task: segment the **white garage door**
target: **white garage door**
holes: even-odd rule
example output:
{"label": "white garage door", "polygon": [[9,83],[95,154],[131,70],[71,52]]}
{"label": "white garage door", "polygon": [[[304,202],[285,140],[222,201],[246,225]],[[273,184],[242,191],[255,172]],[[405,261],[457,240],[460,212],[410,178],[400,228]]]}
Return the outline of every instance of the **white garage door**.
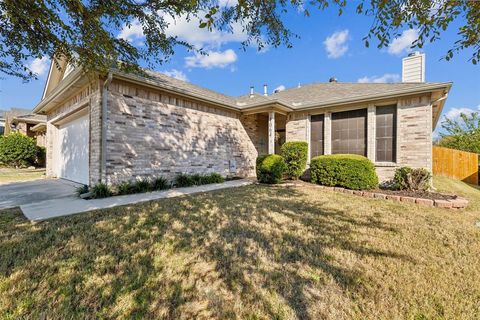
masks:
{"label": "white garage door", "polygon": [[85,184],[88,184],[89,180],[89,118],[87,114],[59,126],[57,134],[56,162],[58,166],[57,169],[57,177],[58,177]]}

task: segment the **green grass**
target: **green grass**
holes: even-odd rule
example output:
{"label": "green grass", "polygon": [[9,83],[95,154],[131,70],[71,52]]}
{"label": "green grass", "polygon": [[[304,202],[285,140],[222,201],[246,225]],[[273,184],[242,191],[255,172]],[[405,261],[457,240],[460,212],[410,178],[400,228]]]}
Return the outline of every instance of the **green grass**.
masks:
{"label": "green grass", "polygon": [[480,218],[480,191],[476,188],[440,177],[434,181],[439,189],[454,191],[468,197],[473,204],[465,211],[451,211],[324,191],[309,185],[297,187],[257,185],[104,210],[32,224],[24,219],[17,209],[0,212],[0,318],[93,319],[99,318],[234,319],[478,319],[480,315],[480,229],[474,225]]}
{"label": "green grass", "polygon": [[0,166],[0,185],[7,183],[27,181],[36,180],[45,178],[45,169],[24,169],[2,168]]}

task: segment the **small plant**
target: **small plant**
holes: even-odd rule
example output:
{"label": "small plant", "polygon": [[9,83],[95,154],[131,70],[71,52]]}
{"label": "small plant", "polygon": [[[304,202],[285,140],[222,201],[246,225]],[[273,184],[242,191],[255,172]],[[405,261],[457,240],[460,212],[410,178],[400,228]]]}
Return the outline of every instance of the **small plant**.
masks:
{"label": "small plant", "polygon": [[165,190],[170,188],[170,184],[168,180],[162,177],[158,177],[152,180],[151,186],[152,190]]}
{"label": "small plant", "polygon": [[261,183],[275,184],[281,182],[284,173],[286,169],[286,165],[282,157],[278,155],[273,154],[269,155],[265,155],[257,157],[256,166],[256,170],[257,178]]}
{"label": "small plant", "polygon": [[133,188],[134,192],[138,193],[142,193],[152,191],[151,183],[149,179],[147,178],[142,178],[142,179],[135,182]]}
{"label": "small plant", "polygon": [[359,155],[345,154],[336,154],[334,155],[325,155],[316,157],[311,160],[310,166],[311,182],[327,186],[336,186],[356,190],[366,190],[375,188],[378,184],[378,178],[373,163],[365,157]]}
{"label": "small plant", "polygon": [[118,196],[119,195],[124,195],[134,193],[134,186],[129,182],[122,182],[116,186]]}
{"label": "small plant", "polygon": [[286,173],[290,179],[296,180],[302,175],[305,170],[307,161],[308,149],[308,143],[301,141],[292,141],[284,143],[281,147],[281,154],[285,162],[286,166]]}
{"label": "small plant", "polygon": [[395,170],[394,181],[394,185],[395,189],[399,190],[420,191],[427,191],[430,187],[430,182],[432,177],[430,172],[426,169],[422,168],[413,169],[409,167],[402,167]]}
{"label": "small plant", "polygon": [[112,193],[109,187],[104,183],[98,183],[93,186],[91,191],[94,199],[95,197],[96,199],[100,198],[104,198],[108,197],[112,195]]}
{"label": "small plant", "polygon": [[83,185],[81,186],[76,188],[76,192],[77,196],[79,196],[80,198],[81,195],[89,192],[89,189],[87,185]]}
{"label": "small plant", "polygon": [[175,183],[177,187],[189,187],[194,185],[194,180],[193,180],[191,175],[185,174],[178,174],[175,179]]}
{"label": "small plant", "polygon": [[211,174],[204,175],[202,178],[202,184],[209,184],[218,183],[222,183],[226,180],[219,174],[217,173],[209,173]]}
{"label": "small plant", "polygon": [[34,164],[37,154],[37,148],[35,140],[32,138],[25,136],[18,132],[14,132],[0,139],[0,162],[7,166],[20,167],[25,167]]}
{"label": "small plant", "polygon": [[204,176],[203,176],[199,174],[194,174],[190,176],[190,178],[193,183],[193,185],[198,186],[204,184]]}

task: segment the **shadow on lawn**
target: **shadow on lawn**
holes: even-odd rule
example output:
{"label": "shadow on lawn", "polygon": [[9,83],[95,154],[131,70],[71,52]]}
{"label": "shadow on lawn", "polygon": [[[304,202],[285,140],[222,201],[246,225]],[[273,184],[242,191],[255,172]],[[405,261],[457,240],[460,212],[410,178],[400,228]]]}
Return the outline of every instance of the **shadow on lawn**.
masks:
{"label": "shadow on lawn", "polygon": [[[344,292],[366,294],[362,282],[367,280],[361,270],[340,264],[332,251],[364,256],[385,257],[410,261],[409,257],[368,247],[356,239],[356,233],[365,229],[369,232],[396,232],[391,226],[373,217],[358,219],[345,211],[329,209],[326,203],[306,201],[299,189],[279,187],[253,186],[175,199],[168,199],[136,206],[117,208],[49,221],[33,225],[11,213],[0,217],[0,277],[10,278],[0,293],[8,299],[7,310],[0,310],[0,315],[10,313],[27,297],[31,303],[23,309],[29,316],[41,314],[63,317],[117,317],[210,318],[255,317],[258,312],[273,318],[284,318],[283,311],[271,301],[271,295],[277,296],[289,306],[298,319],[313,319],[310,310],[321,297],[315,290],[310,290],[333,280]],[[7,289],[22,282],[26,289]]]}

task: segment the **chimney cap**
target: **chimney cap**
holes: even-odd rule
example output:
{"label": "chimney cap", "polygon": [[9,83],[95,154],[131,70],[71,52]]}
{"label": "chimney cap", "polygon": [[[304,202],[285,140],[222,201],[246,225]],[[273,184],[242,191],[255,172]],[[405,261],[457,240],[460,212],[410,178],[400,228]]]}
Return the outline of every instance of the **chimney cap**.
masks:
{"label": "chimney cap", "polygon": [[331,77],[329,80],[330,83],[337,83],[338,81],[336,77]]}

